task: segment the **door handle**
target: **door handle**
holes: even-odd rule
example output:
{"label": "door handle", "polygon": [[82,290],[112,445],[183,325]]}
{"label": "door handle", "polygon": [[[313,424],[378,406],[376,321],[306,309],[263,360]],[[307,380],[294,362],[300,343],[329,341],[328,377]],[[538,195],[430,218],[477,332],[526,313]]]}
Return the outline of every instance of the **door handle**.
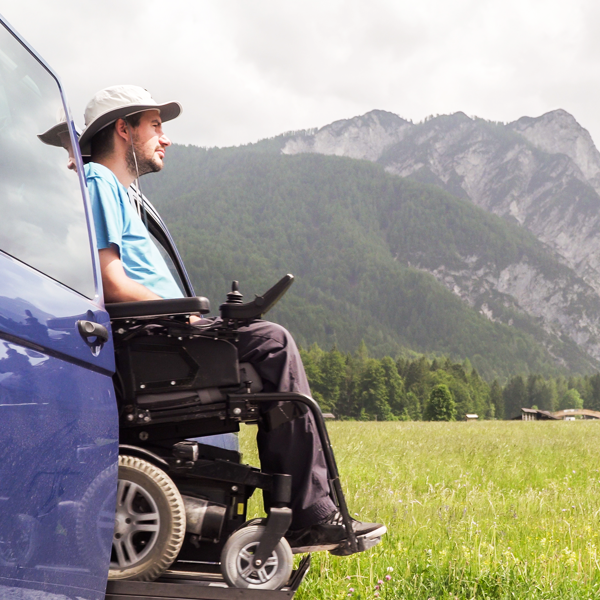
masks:
{"label": "door handle", "polygon": [[[99,351],[102,347],[109,339],[109,335],[108,330],[104,326],[94,322],[85,320],[77,320],[77,326],[80,334],[83,338],[88,346],[94,350]],[[97,338],[93,341],[90,341],[90,338]]]}

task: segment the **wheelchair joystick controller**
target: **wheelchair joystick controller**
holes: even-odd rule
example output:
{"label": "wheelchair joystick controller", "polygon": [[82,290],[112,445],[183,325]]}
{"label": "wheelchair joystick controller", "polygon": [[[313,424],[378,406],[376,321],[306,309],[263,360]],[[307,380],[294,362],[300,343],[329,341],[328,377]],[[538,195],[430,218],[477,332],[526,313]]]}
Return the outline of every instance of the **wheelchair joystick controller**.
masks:
{"label": "wheelchair joystick controller", "polygon": [[256,296],[254,300],[248,303],[242,303],[243,296],[239,291],[239,285],[238,281],[234,281],[232,287],[232,291],[227,294],[227,301],[219,306],[221,316],[224,321],[235,320],[239,322],[248,321],[255,319],[259,319],[271,309],[285,293],[292,284],[294,279],[293,275],[288,274],[261,296]]}
{"label": "wheelchair joystick controller", "polygon": [[242,304],[243,300],[243,295],[239,291],[239,283],[236,279],[232,283],[232,290],[227,295],[227,299],[226,304]]}

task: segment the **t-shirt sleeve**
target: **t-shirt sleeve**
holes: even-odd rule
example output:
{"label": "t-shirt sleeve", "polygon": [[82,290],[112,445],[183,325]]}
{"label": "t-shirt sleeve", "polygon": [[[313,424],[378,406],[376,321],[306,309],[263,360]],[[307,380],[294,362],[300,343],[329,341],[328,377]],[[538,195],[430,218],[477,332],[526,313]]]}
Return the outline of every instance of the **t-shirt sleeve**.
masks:
{"label": "t-shirt sleeve", "polygon": [[98,249],[103,249],[107,248],[112,244],[118,246],[120,253],[123,234],[123,215],[121,209],[121,203],[118,195],[115,189],[107,182],[101,178],[93,177],[88,179],[88,190],[92,207]]}

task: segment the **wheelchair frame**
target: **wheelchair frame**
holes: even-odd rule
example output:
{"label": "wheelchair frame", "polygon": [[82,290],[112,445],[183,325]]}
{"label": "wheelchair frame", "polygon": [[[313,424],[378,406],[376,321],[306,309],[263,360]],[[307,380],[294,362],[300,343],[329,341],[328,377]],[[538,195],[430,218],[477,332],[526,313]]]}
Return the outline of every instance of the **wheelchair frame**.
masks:
{"label": "wheelchair frame", "polygon": [[[286,532],[291,521],[291,477],[287,475],[267,474],[247,465],[226,461],[199,460],[193,443],[181,441],[187,438],[238,431],[240,423],[254,424],[265,419],[267,427],[273,428],[308,411],[313,415],[327,466],[330,494],[342,517],[347,536],[340,549],[343,554],[352,554],[370,548],[354,533],[337,466],[321,410],[313,398],[297,393],[254,393],[250,381],[240,382],[236,350],[228,340],[234,339],[236,328],[266,313],[287,290],[293,281],[293,276],[287,275],[265,294],[246,304],[242,304],[236,281],[227,301],[220,309],[223,320],[220,326],[198,330],[177,319],[188,319],[191,313],[209,313],[208,301],[202,297],[114,304],[106,306],[112,320],[121,377],[116,384],[124,403],[120,412],[120,453],[137,456],[155,464],[176,478],[178,474],[230,483],[233,489],[259,488],[270,494],[270,509],[263,534],[253,557],[254,565],[260,565],[272,552]],[[191,347],[212,344],[210,364],[205,370],[215,375],[201,382],[196,375],[168,382],[144,382],[136,377],[134,363],[145,364],[156,349],[169,352],[182,346],[187,345],[185,361],[195,352]],[[107,599],[115,600],[127,597],[143,597],[149,589],[156,598],[215,598],[238,597],[242,590],[249,599],[253,590],[231,587],[238,595],[226,596],[222,587],[215,596],[216,588],[192,590],[186,584],[185,593],[198,595],[173,596],[163,577],[159,582],[109,581]],[[169,391],[193,390],[199,386],[217,391],[210,400],[191,401],[188,407],[174,409],[169,403]],[[128,350],[119,354],[119,347],[127,348],[127,338],[137,337],[134,332],[152,319],[157,328],[163,327],[171,333],[146,336],[140,346],[141,360]],[[310,553],[293,574],[288,586],[278,591],[255,590],[262,598],[275,594],[293,596],[309,568]],[[159,455],[150,448],[172,448],[172,458]],[[144,398],[167,398],[166,403],[139,402]],[[172,570],[165,574],[176,582],[182,571]],[[185,576],[201,583],[206,573],[196,576]],[[275,404],[266,412],[260,410],[263,404]],[[233,365],[226,361],[235,356]]]}

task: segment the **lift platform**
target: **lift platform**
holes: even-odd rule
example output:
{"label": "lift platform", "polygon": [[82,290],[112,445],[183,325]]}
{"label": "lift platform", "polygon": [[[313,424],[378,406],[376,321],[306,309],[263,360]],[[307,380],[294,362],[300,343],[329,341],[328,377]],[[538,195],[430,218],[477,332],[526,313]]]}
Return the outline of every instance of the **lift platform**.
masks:
{"label": "lift platform", "polygon": [[218,565],[210,565],[205,563],[177,562],[174,567],[166,572],[157,581],[149,582],[110,580],[107,585],[105,600],[284,600],[293,598],[310,567],[310,554],[304,557],[292,574],[287,586],[277,591],[235,588],[228,587],[220,574]]}

